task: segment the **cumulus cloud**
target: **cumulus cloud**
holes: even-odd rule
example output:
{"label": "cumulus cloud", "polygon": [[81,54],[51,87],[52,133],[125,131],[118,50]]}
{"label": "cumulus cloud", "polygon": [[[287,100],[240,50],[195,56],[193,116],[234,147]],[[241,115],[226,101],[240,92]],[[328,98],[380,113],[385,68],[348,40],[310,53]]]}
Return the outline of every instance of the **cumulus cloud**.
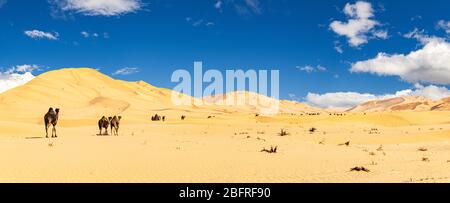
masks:
{"label": "cumulus cloud", "polygon": [[57,10],[77,13],[88,16],[116,16],[134,12],[141,10],[144,5],[140,0],[51,0],[51,3],[55,6]]}
{"label": "cumulus cloud", "polygon": [[2,93],[8,90],[24,84],[28,82],[34,78],[35,77],[32,73],[33,70],[35,70],[39,69],[39,66],[35,65],[31,65],[26,64],[22,65],[19,65],[12,67],[8,70],[4,72],[0,72],[0,93]]}
{"label": "cumulus cloud", "polygon": [[439,22],[438,20],[437,27],[438,29],[442,29],[443,30],[448,34],[450,34],[450,21],[440,20]]}
{"label": "cumulus cloud", "polygon": [[422,82],[434,84],[449,85],[450,83],[450,43],[449,43],[443,39],[434,37],[425,37],[419,32],[415,32],[407,36],[418,38],[421,42],[425,43],[421,49],[413,51],[406,55],[402,54],[392,54],[380,53],[374,58],[369,60],[353,63],[350,71],[360,73],[362,72],[375,74],[385,76],[397,76],[406,81],[411,83]]}
{"label": "cumulus cloud", "polygon": [[382,31],[374,29],[381,24],[373,19],[374,15],[374,11],[372,7],[371,3],[363,1],[359,1],[354,4],[347,3],[343,10],[344,14],[347,16],[348,20],[347,22],[337,21],[333,21],[330,25],[330,29],[340,36],[344,36],[348,38],[348,43],[353,47],[359,47],[360,45],[368,43],[369,38],[388,39],[388,34],[386,30]]}
{"label": "cumulus cloud", "polygon": [[24,34],[29,37],[35,39],[43,39],[43,38],[51,40],[58,40],[58,33],[55,32],[55,33],[46,32],[38,30],[28,30],[30,31],[25,31]]}
{"label": "cumulus cloud", "polygon": [[139,71],[139,69],[137,68],[133,68],[127,67],[125,68],[119,69],[114,72],[113,75],[128,75],[132,74],[140,72]]}
{"label": "cumulus cloud", "polygon": [[371,94],[364,94],[353,92],[338,92],[334,93],[329,93],[321,94],[309,93],[306,97],[306,103],[313,106],[323,108],[349,108],[351,107],[367,101],[376,99],[377,97]]}
{"label": "cumulus cloud", "polygon": [[324,67],[320,65],[314,66],[308,65],[304,65],[306,66],[297,66],[296,68],[301,71],[308,73],[319,72],[324,72],[328,70]]}
{"label": "cumulus cloud", "polygon": [[398,91],[393,94],[375,95],[375,94],[352,92],[340,92],[320,94],[312,93],[308,93],[305,99],[308,104],[316,107],[325,108],[350,108],[360,104],[366,102],[373,100],[386,99],[405,96],[420,96],[428,98],[434,100],[438,100],[443,98],[450,97],[450,90],[445,87],[441,87],[432,85],[425,87],[417,84],[414,89],[409,89]]}

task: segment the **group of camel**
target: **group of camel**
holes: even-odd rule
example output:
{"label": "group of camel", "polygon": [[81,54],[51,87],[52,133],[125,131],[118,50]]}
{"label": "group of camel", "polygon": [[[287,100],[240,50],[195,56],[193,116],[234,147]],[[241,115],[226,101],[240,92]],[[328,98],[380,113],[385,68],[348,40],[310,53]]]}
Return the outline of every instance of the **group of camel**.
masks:
{"label": "group of camel", "polygon": [[154,121],[158,121],[162,120],[164,122],[166,117],[164,116],[162,116],[162,117],[157,114],[156,114],[150,118],[152,119],[150,120]]}
{"label": "group of camel", "polygon": [[[103,135],[108,135],[108,128],[110,125],[111,131],[111,133],[116,136],[118,136],[118,134],[120,123],[122,117],[120,116],[108,117],[107,119],[104,115],[98,122],[98,126],[100,131],[99,135],[102,135],[102,129],[106,129]],[[53,138],[57,138],[56,126],[58,122],[59,114],[60,111],[59,108],[53,109],[54,108],[49,108],[48,112],[46,113],[44,117],[44,121],[46,133],[46,138],[48,138],[48,130],[51,125],[52,127],[52,133],[51,137]]]}
{"label": "group of camel", "polygon": [[[103,116],[98,122],[99,132],[100,130],[99,135],[103,135],[108,135],[108,126],[110,126],[112,135],[118,136],[118,132],[120,124],[121,116],[117,116],[105,118],[107,117]],[[102,134],[102,130],[103,128],[105,129],[105,132],[106,133]]]}
{"label": "group of camel", "polygon": [[[166,119],[166,116],[161,116],[157,114],[156,114],[150,118],[152,119],[150,120],[155,121],[161,121],[161,119],[164,123]],[[185,114],[184,116],[183,114],[181,117],[181,120],[185,120],[186,118]]]}
{"label": "group of camel", "polygon": [[[103,116],[98,122],[99,131],[100,131],[98,135],[109,135],[108,132],[108,128],[109,126],[111,130],[111,134],[118,137],[118,134],[121,118],[123,117],[119,116],[107,117]],[[52,127],[52,133],[51,137],[56,139],[57,135],[56,131],[56,127],[58,120],[59,112],[60,112],[59,108],[53,109],[54,108],[49,108],[48,112],[45,114],[44,119],[46,134],[46,138],[48,138],[48,130],[51,125]],[[158,121],[162,120],[164,122],[166,117],[162,115],[162,117],[157,114],[156,115],[151,117],[152,121]],[[181,119],[181,120],[185,120],[187,116],[183,115],[182,114]],[[104,134],[101,133],[104,128]]]}

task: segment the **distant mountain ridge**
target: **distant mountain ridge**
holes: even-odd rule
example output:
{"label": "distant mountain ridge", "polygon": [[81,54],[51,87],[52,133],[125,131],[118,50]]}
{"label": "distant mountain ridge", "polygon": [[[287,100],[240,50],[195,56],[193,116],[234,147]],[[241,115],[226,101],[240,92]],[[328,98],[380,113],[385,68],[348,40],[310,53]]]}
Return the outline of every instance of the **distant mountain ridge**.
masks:
{"label": "distant mountain ridge", "polygon": [[429,99],[424,97],[416,96],[409,96],[407,97],[399,97],[387,99],[369,101],[356,106],[345,111],[348,112],[372,112],[393,111],[445,111],[450,110],[450,98],[445,98],[437,101]]}

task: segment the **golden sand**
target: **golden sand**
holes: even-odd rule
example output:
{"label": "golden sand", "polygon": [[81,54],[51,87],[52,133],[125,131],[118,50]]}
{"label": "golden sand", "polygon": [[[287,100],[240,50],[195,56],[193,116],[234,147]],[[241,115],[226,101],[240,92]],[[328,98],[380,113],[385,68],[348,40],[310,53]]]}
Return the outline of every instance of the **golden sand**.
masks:
{"label": "golden sand", "polygon": [[[274,116],[254,116],[258,108],[225,106],[171,106],[170,90],[157,88],[143,82],[129,82],[114,80],[92,69],[64,69],[45,73],[24,85],[0,94],[0,182],[450,182],[450,111],[431,111],[422,109],[415,111],[347,112],[340,116],[302,104],[286,101],[281,101],[281,114]],[[97,120],[104,116],[119,115],[123,117],[118,136],[98,136]],[[60,119],[57,127],[58,139],[45,139],[43,117],[50,106],[61,108]],[[149,118],[156,113],[166,116],[166,121],[152,122]],[[366,167],[370,172],[349,171],[354,167]],[[277,153],[260,152],[277,145]],[[281,129],[285,129],[289,135],[278,136]],[[308,116],[307,112],[320,112],[319,116]],[[186,119],[182,121],[180,115],[185,115]],[[310,128],[317,128],[313,133]]]}

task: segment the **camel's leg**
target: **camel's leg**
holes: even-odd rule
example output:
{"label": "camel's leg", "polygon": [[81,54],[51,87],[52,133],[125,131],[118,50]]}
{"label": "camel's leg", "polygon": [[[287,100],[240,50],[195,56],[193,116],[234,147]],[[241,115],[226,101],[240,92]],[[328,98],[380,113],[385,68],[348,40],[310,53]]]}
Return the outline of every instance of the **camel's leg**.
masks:
{"label": "camel's leg", "polygon": [[54,138],[56,138],[57,137],[56,126],[53,126]]}
{"label": "camel's leg", "polygon": [[49,127],[47,123],[45,125],[46,134],[46,138],[48,138],[48,129]]}
{"label": "camel's leg", "polygon": [[117,126],[116,131],[116,136],[120,136],[118,135],[119,127],[119,126]]}

